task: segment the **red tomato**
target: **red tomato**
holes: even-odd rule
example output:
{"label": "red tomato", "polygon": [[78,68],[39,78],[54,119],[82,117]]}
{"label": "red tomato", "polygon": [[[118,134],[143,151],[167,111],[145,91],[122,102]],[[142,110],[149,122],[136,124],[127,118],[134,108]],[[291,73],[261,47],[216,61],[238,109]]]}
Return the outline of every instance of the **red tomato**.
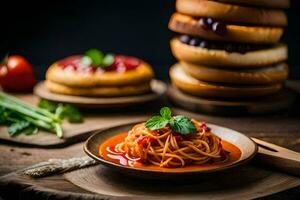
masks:
{"label": "red tomato", "polygon": [[37,82],[34,73],[32,66],[24,57],[17,55],[12,55],[8,57],[0,64],[0,83],[1,87],[4,91],[13,92],[27,92],[32,91],[33,87],[36,83]]}
{"label": "red tomato", "polygon": [[120,55],[116,55],[114,58],[114,62],[108,69],[107,67],[107,71],[115,71],[122,72],[132,70],[136,68],[140,65],[140,60],[134,57]]}

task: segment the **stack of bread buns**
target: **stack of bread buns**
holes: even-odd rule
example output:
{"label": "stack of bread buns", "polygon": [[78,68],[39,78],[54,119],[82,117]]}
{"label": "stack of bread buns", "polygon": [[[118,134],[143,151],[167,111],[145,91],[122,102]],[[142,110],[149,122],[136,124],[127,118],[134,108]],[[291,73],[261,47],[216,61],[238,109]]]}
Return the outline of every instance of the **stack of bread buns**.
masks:
{"label": "stack of bread buns", "polygon": [[287,24],[287,17],[283,9],[289,8],[289,0],[219,0],[215,1],[209,0],[176,0],[176,7],[177,12],[172,15],[169,24],[169,29],[179,34],[170,41],[171,49],[178,62],[170,68],[170,76],[173,84],[182,91],[195,96],[208,97],[250,98],[269,95],[280,91],[284,83],[288,76],[288,67],[285,62],[288,58],[288,54],[287,45],[280,42],[284,29]]}

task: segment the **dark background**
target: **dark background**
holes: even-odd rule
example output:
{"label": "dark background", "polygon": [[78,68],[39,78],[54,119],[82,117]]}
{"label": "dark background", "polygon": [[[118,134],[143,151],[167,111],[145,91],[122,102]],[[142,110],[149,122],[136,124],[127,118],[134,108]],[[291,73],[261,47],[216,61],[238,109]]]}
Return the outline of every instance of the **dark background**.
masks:
{"label": "dark background", "polygon": [[[21,1],[11,0],[1,5],[0,17],[2,18],[1,29],[0,54],[3,58],[6,53],[23,55],[29,59],[33,64],[38,75],[39,79],[43,79],[47,66],[56,60],[72,54],[81,53],[90,48],[95,47],[107,52],[122,53],[139,57],[147,61],[152,64],[156,72],[158,78],[168,79],[167,68],[176,61],[172,56],[170,51],[168,42],[173,33],[167,29],[167,25],[170,15],[175,9],[175,1],[165,0],[150,0],[146,1],[140,0],[119,1],[83,0],[39,1],[31,1],[33,0]],[[283,40],[289,44],[289,50],[290,57],[289,62],[291,70],[290,77],[300,79],[300,55],[299,50],[300,38],[300,2],[296,0],[292,0],[291,8],[288,11],[289,25],[286,30]]]}

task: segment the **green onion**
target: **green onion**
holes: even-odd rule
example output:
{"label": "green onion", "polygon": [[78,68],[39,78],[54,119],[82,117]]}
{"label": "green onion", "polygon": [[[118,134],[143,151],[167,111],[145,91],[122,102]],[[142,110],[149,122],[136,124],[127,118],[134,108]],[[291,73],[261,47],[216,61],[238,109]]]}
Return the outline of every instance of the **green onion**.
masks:
{"label": "green onion", "polygon": [[[44,109],[36,107],[24,102],[19,99],[1,92],[0,93],[0,108],[3,108],[1,113],[5,115],[1,119],[4,125],[6,123],[12,125],[12,122],[16,123],[14,129],[19,132],[24,130],[29,127],[22,126],[21,122],[25,120],[26,121],[33,125],[55,133],[59,138],[63,138],[63,131],[60,125],[62,123],[62,119],[58,116]],[[20,130],[16,130],[17,127]]]}
{"label": "green onion", "polygon": [[21,106],[27,109],[38,113],[44,115],[49,118],[55,121],[59,122],[62,121],[58,118],[52,113],[44,109],[39,108],[25,102],[17,98],[10,95],[8,95],[2,92],[0,92],[0,99],[7,100],[11,103],[13,103],[17,105]]}

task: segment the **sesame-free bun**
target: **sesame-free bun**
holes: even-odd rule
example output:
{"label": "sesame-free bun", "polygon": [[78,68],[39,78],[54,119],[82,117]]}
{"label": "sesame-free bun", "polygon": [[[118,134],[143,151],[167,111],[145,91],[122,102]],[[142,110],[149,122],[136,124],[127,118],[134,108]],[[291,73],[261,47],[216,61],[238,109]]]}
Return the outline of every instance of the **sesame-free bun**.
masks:
{"label": "sesame-free bun", "polygon": [[48,90],[54,93],[67,95],[82,96],[106,97],[127,96],[144,94],[150,92],[151,88],[150,87],[150,82],[137,84],[137,85],[112,86],[104,86],[94,87],[84,88],[72,87],[64,85],[47,80],[46,81],[46,86]]}
{"label": "sesame-free bun", "polygon": [[256,25],[277,26],[287,26],[287,18],[286,14],[282,11],[277,9],[267,9],[254,7],[250,7],[223,3],[214,1],[204,0],[176,0],[176,8],[178,12],[188,15],[196,17],[210,17],[221,21],[237,23],[252,24]]}
{"label": "sesame-free bun", "polygon": [[246,5],[253,6],[263,7],[270,8],[285,9],[289,8],[290,4],[290,1],[288,0],[216,0],[219,2],[234,4]]}
{"label": "sesame-free bun", "polygon": [[221,68],[236,68],[255,67],[259,67],[266,66],[274,64],[285,61],[288,57],[287,46],[283,44],[279,44],[269,48],[260,50],[250,51],[243,54],[242,53],[228,52],[224,50],[208,49],[195,46],[188,45],[181,42],[179,40],[176,36],[170,42],[172,52],[175,57],[180,61],[184,61],[190,63],[201,65],[206,65],[217,66]]}
{"label": "sesame-free bun", "polygon": [[288,64],[282,63],[271,66],[261,68],[241,69],[227,69],[217,68],[209,66],[189,64],[189,63],[182,62],[178,64],[187,73],[193,77],[201,81],[232,84],[244,85],[260,85],[267,84],[282,83],[287,79],[288,75]]}
{"label": "sesame-free bun", "polygon": [[196,96],[206,97],[227,98],[246,98],[259,97],[269,95],[278,92],[282,88],[282,84],[274,84],[258,86],[247,86],[219,84],[212,83],[200,81],[187,74],[180,66],[176,65],[171,67],[169,73],[173,84],[182,91],[189,94]]}
{"label": "sesame-free bun", "polygon": [[180,33],[194,36],[199,37],[210,40],[223,41],[229,41],[247,43],[251,43],[266,44],[275,43],[279,41],[283,33],[283,28],[277,27],[252,26],[238,25],[227,25],[227,32],[221,36],[217,34],[212,31],[203,29],[199,23],[198,20],[190,16],[178,13],[174,13],[171,18],[169,22],[169,27],[172,31]]}
{"label": "sesame-free bun", "polygon": [[148,82],[153,78],[153,73],[152,69],[150,65],[144,62],[143,62],[135,69],[131,70],[121,73],[114,71],[106,71],[102,73],[83,73],[76,71],[69,71],[64,69],[56,63],[55,63],[48,68],[46,75],[46,80],[70,87],[85,88],[89,87],[112,86],[118,86],[138,84]]}

